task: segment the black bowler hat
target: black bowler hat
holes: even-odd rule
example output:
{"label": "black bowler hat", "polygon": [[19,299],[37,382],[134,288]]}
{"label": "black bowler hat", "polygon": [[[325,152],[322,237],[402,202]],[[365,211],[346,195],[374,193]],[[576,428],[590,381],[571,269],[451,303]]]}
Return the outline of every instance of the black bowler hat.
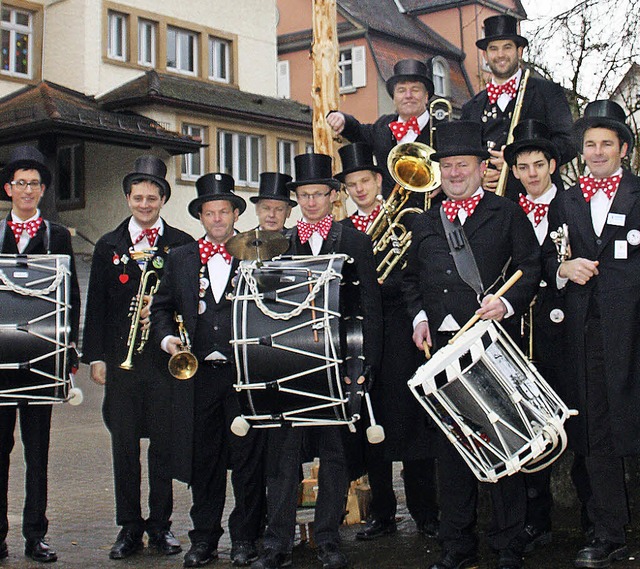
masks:
{"label": "black bowler hat", "polygon": [[[50,186],[52,175],[45,163],[45,158],[41,152],[32,146],[21,146],[16,148],[10,153],[9,161],[0,172],[0,184],[3,188],[6,183],[11,183],[14,174],[17,170],[24,169],[28,170],[33,169],[37,170],[40,175],[41,181],[46,187]],[[10,198],[3,189],[0,193],[3,199],[10,200]]]}
{"label": "black bowler hat", "polygon": [[202,204],[206,202],[218,200],[227,200],[232,203],[233,207],[239,209],[240,215],[246,210],[246,203],[244,199],[233,192],[235,184],[234,179],[230,175],[222,173],[209,173],[199,178],[196,182],[197,197],[189,203],[188,208],[189,213],[198,220]]}
{"label": "black bowler hat", "polygon": [[167,168],[164,162],[156,156],[150,155],[145,155],[137,158],[134,163],[133,171],[127,174],[123,179],[122,185],[125,195],[130,195],[132,184],[144,181],[152,181],[160,187],[161,196],[165,196],[165,203],[169,201],[171,194],[171,189],[170,185],[166,179]]}
{"label": "black bowler hat", "polygon": [[634,144],[634,137],[633,133],[626,123],[626,116],[622,107],[614,101],[606,100],[597,100],[588,104],[584,111],[583,117],[577,120],[574,124],[574,132],[578,140],[579,147],[581,147],[584,134],[587,129],[597,127],[604,127],[615,131],[619,134],[623,141],[628,143],[628,154],[632,151]]}
{"label": "black bowler hat", "polygon": [[547,126],[542,122],[532,119],[528,119],[518,124],[515,128],[513,132],[514,139],[512,143],[506,146],[504,150],[504,158],[510,167],[515,164],[516,156],[519,151],[524,148],[537,149],[549,153],[559,166],[559,154],[555,145],[551,140],[551,135]]}
{"label": "black bowler hat", "polygon": [[322,184],[336,190],[340,190],[340,182],[332,176],[332,159],[329,155],[314,153],[306,153],[295,156],[294,160],[296,180],[285,184],[290,191],[294,191],[297,187],[305,185]]}
{"label": "black bowler hat", "polygon": [[289,191],[286,184],[292,181],[292,177],[286,174],[275,172],[265,172],[260,174],[260,179],[259,192],[257,196],[253,196],[249,198],[252,203],[256,203],[262,199],[269,199],[283,201],[287,202],[292,207],[297,205],[297,202],[291,199]]}
{"label": "black bowler hat", "polygon": [[344,146],[338,149],[341,159],[343,171],[334,176],[339,180],[344,183],[345,176],[351,173],[359,171],[368,170],[383,174],[384,170],[380,167],[374,164],[372,151],[369,145],[365,143],[358,142]]}
{"label": "black bowler hat", "polygon": [[432,70],[431,65],[427,66],[424,62],[414,59],[404,59],[397,62],[394,66],[393,74],[386,82],[386,87],[390,96],[393,97],[395,87],[397,83],[404,81],[418,81],[424,83],[430,98],[434,92],[434,85],[432,79]]}
{"label": "black bowler hat", "polygon": [[458,120],[439,124],[435,132],[435,142],[437,151],[430,156],[432,161],[438,161],[442,158],[453,156],[464,156],[471,155],[486,159],[490,156],[489,152],[483,147],[481,137],[481,127],[480,123]]}
{"label": "black bowler hat", "polygon": [[526,47],[528,44],[528,40],[522,36],[518,34],[517,26],[518,22],[515,17],[508,15],[497,15],[485,19],[483,23],[484,25],[485,37],[476,41],[476,46],[485,52],[489,42],[496,40],[506,40],[510,39],[514,41],[517,47]]}

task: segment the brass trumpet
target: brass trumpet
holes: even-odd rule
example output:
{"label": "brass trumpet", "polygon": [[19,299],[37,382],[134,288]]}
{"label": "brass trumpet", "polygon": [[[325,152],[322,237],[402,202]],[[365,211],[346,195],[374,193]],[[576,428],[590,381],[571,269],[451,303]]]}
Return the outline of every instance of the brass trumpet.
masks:
{"label": "brass trumpet", "polygon": [[160,282],[159,278],[156,271],[148,268],[149,262],[152,260],[157,248],[152,248],[133,252],[129,255],[133,261],[137,261],[144,260],[140,282],[137,294],[132,300],[129,315],[131,322],[127,343],[128,350],[126,359],[121,363],[119,367],[126,370],[134,369],[132,363],[134,351],[138,354],[142,353],[149,336],[149,328],[141,329],[140,324],[142,309],[147,305],[144,299],[147,295],[152,296],[157,292]]}
{"label": "brass trumpet", "polygon": [[172,376],[180,380],[186,380],[192,378],[198,370],[198,360],[191,351],[191,346],[189,336],[185,326],[182,315],[176,314],[175,319],[178,325],[178,332],[181,343],[179,351],[172,355],[168,363],[168,369]]}

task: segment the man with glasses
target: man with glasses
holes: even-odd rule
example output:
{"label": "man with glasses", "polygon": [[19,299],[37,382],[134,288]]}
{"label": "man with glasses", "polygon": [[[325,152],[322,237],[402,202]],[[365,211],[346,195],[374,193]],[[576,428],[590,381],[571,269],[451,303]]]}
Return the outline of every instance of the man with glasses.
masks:
{"label": "man with glasses", "polygon": [[[12,208],[6,219],[0,221],[0,252],[7,254],[64,254],[70,256],[71,282],[70,340],[74,343],[78,340],[80,305],[80,295],[76,273],[70,234],[66,228],[43,219],[38,208],[39,203],[52,178],[43,155],[35,148],[27,146],[15,148],[10,157],[9,162],[0,173],[0,182],[4,189],[3,199],[11,199]],[[25,555],[38,562],[53,562],[57,560],[57,554],[44,540],[49,525],[46,515],[48,455],[52,406],[48,405],[31,405],[27,401],[20,408],[20,427],[26,467],[25,502],[22,527],[23,535],[26,541]],[[14,445],[14,433],[18,406],[0,406],[0,560],[9,556],[5,540],[8,530],[8,486],[10,455]],[[0,373],[0,380],[6,379],[25,385],[33,381],[29,370],[5,370]]]}

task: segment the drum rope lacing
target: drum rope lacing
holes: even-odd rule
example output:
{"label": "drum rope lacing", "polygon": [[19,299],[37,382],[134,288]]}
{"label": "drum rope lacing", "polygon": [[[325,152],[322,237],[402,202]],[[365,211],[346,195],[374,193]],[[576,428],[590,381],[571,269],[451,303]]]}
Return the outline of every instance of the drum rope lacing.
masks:
{"label": "drum rope lacing", "polygon": [[67,271],[65,267],[57,267],[55,277],[51,284],[46,289],[39,289],[23,287],[11,281],[6,275],[4,271],[0,268],[0,281],[11,291],[24,296],[46,296],[58,288]]}
{"label": "drum rope lacing", "polygon": [[241,264],[239,269],[248,285],[257,306],[264,315],[277,320],[288,320],[300,315],[303,311],[310,308],[312,302],[323,287],[334,278],[341,278],[341,274],[337,272],[330,266],[321,273],[313,287],[303,302],[290,312],[281,313],[270,310],[262,301],[257,282],[252,273],[253,266],[244,266]]}

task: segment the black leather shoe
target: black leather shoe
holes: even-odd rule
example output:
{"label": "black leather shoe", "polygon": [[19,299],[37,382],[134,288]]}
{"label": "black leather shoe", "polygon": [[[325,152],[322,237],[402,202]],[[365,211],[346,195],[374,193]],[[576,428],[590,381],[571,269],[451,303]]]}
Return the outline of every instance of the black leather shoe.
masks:
{"label": "black leather shoe", "polygon": [[149,547],[155,548],[160,553],[166,555],[172,555],[180,553],[182,550],[181,544],[171,531],[165,529],[165,531],[149,533],[149,539],[148,543]]}
{"label": "black leather shoe", "polygon": [[386,519],[376,519],[374,518],[367,522],[364,528],[356,533],[356,539],[361,540],[372,540],[382,536],[392,534],[397,531],[397,526],[394,518]]}
{"label": "black leather shoe", "polygon": [[249,566],[254,561],[258,559],[257,549],[253,542],[245,541],[232,543],[231,552],[231,558],[233,566]]}
{"label": "black leather shoe", "polygon": [[123,528],[119,533],[110,551],[109,556],[112,559],[124,559],[143,549],[142,535],[136,532]]}
{"label": "black leather shoe", "polygon": [[514,548],[526,554],[532,552],[537,548],[550,544],[552,541],[552,535],[551,531],[538,528],[529,523],[514,539],[512,543]]}
{"label": "black leather shoe", "polygon": [[35,561],[44,563],[57,561],[57,553],[52,549],[49,546],[43,539],[27,539],[25,547],[25,555]]}
{"label": "black leather shoe", "polygon": [[275,549],[266,548],[263,552],[259,559],[258,559],[252,563],[250,569],[283,569],[292,566],[292,558],[290,553],[285,553],[274,550]]}
{"label": "black leather shoe", "polygon": [[6,542],[3,540],[0,544],[0,560],[8,557],[8,548]]}
{"label": "black leather shoe", "polygon": [[331,542],[329,542],[318,546],[318,551],[317,558],[322,564],[323,569],[345,569],[348,565],[347,557],[340,551],[338,544]]}
{"label": "black leather shoe", "polygon": [[218,557],[217,547],[207,542],[200,542],[193,544],[185,556],[183,563],[184,567],[201,567],[217,559]]}
{"label": "black leather shoe", "polygon": [[439,523],[437,519],[432,521],[420,522],[416,522],[417,528],[418,533],[427,537],[432,538],[437,538],[439,531]]}
{"label": "black leather shoe", "polygon": [[445,553],[441,560],[435,564],[431,565],[429,569],[469,569],[478,566],[478,557],[474,552],[468,553],[452,552],[450,551]]}
{"label": "black leather shoe", "polygon": [[521,569],[523,565],[522,554],[512,549],[504,549],[499,552],[498,562],[497,569]]}
{"label": "black leather shoe", "polygon": [[595,538],[582,548],[578,553],[574,563],[575,567],[582,568],[594,568],[596,569],[609,567],[613,561],[622,560],[628,556],[628,549],[626,544],[615,543],[601,538]]}

